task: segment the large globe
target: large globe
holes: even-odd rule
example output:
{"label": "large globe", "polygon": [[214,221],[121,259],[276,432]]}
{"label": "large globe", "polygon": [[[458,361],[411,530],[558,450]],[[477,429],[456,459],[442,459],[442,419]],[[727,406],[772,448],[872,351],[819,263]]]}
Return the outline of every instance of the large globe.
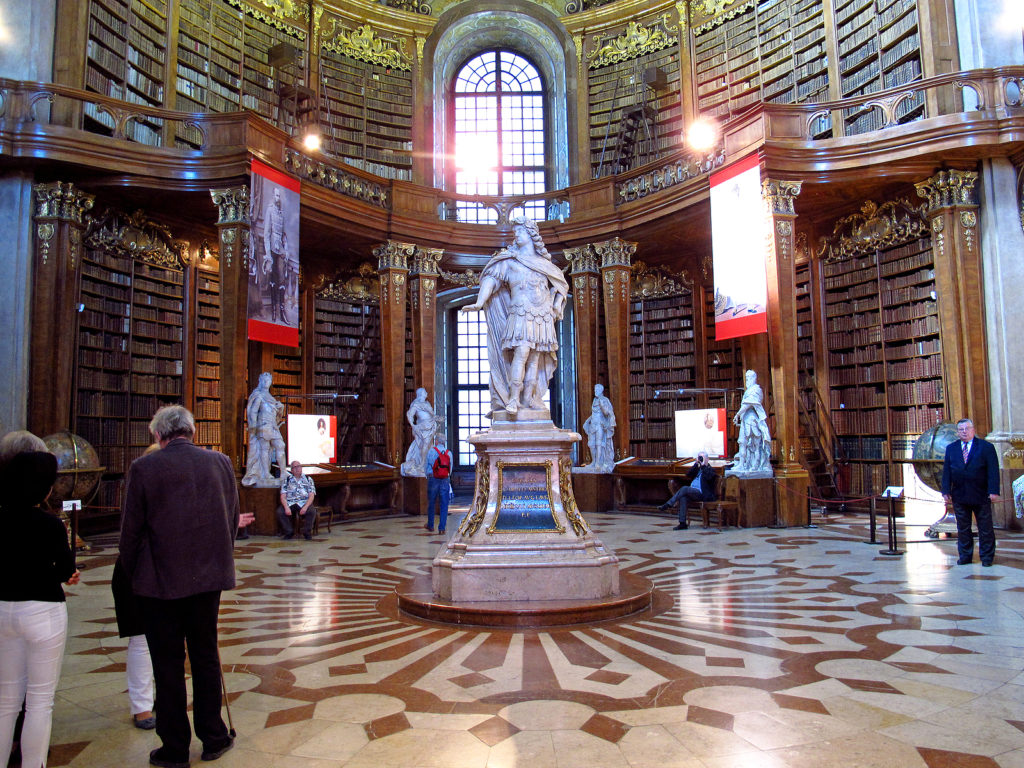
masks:
{"label": "large globe", "polygon": [[92,445],[83,438],[68,431],[61,431],[42,438],[48,450],[56,456],[58,464],[58,475],[51,498],[55,503],[77,498],[85,505],[91,499],[97,488],[104,468],[100,466],[98,456]]}
{"label": "large globe", "polygon": [[941,479],[946,448],[952,442],[958,440],[955,423],[943,421],[924,431],[915,442],[913,449],[911,461],[919,478],[929,487],[936,491],[941,492]]}

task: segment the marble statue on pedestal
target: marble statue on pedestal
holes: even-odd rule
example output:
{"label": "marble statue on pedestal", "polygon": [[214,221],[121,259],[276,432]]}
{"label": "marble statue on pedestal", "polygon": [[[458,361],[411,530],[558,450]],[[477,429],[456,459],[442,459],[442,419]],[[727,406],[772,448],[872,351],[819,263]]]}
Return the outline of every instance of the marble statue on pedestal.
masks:
{"label": "marble statue on pedestal", "polygon": [[734,417],[733,422],[739,426],[738,448],[733,467],[728,473],[743,477],[771,477],[773,473],[770,462],[771,450],[771,438],[767,423],[766,413],[763,407],[763,390],[757,383],[757,373],[752,370],[747,370],[745,376],[745,388],[740,407]]}
{"label": "marble statue on pedestal", "polygon": [[253,390],[248,399],[246,409],[249,439],[246,472],[241,482],[244,486],[267,487],[278,487],[281,481],[271,474],[271,459],[275,459],[281,472],[287,465],[284,442],[279,426],[283,422],[285,409],[283,404],[271,395],[269,389],[272,382],[272,373],[264,372],[260,375],[257,387]]}
{"label": "marble statue on pedestal", "polygon": [[517,218],[513,223],[514,243],[510,246],[497,252],[483,268],[477,302],[462,308],[463,312],[485,310],[487,319],[491,406],[492,414],[501,410],[514,418],[520,408],[544,409],[543,398],[556,367],[558,347],[555,324],[562,317],[568,293],[568,285],[560,270],[552,261],[534,221]]}
{"label": "marble statue on pedestal", "polygon": [[592,460],[590,464],[576,469],[577,472],[609,474],[615,470],[613,438],[616,424],[613,408],[609,399],[603,393],[605,388],[600,384],[595,384],[591,415],[584,423],[583,428],[587,435]]}
{"label": "marble statue on pedestal", "polygon": [[406,415],[413,432],[413,440],[407,452],[405,460],[401,466],[401,475],[424,477],[426,456],[432,445],[437,429],[437,421],[433,406],[427,399],[427,391],[423,388],[418,388],[414,399],[410,405]]}

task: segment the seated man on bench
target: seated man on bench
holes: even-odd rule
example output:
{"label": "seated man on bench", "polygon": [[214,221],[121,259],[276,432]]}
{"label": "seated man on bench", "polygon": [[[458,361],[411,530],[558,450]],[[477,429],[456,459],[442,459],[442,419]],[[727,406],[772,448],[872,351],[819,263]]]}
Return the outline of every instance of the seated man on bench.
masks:
{"label": "seated man on bench", "polygon": [[707,502],[716,500],[717,482],[717,474],[709,462],[707,453],[701,451],[685,479],[686,483],[676,491],[668,501],[660,506],[660,510],[665,511],[677,503],[679,507],[678,524],[673,530],[683,530],[688,528],[687,514],[689,501]]}
{"label": "seated man on bench", "polygon": [[316,513],[312,507],[315,497],[315,488],[312,478],[303,473],[300,461],[293,461],[290,466],[290,471],[282,482],[280,494],[280,506],[277,511],[278,519],[282,529],[284,539],[292,539],[294,535],[294,523],[303,518],[303,535],[306,540],[311,540]]}

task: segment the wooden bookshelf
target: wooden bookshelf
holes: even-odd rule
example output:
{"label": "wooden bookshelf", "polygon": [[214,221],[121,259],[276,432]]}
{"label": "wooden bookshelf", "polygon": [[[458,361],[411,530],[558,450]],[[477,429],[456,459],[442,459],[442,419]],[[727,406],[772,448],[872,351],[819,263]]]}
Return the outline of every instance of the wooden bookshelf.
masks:
{"label": "wooden bookshelf", "polygon": [[639,458],[667,458],[675,456],[674,408],[670,399],[655,394],[660,391],[695,387],[696,373],[693,294],[688,291],[679,295],[650,299],[634,299],[630,306],[630,450],[630,454]]}
{"label": "wooden bookshelf", "polygon": [[195,443],[217,450],[221,450],[221,401],[220,390],[221,368],[221,333],[220,278],[218,273],[199,269],[195,273],[195,326],[193,331],[194,367],[193,392],[193,412],[196,423]]}
{"label": "wooden bookshelf", "polygon": [[909,458],[915,436],[946,417],[942,380],[943,367],[930,236],[823,265],[826,341],[829,366],[829,407],[832,420],[851,469],[846,493],[856,496],[880,493],[887,485],[902,485],[901,462]]}
{"label": "wooden bookshelf", "polygon": [[320,115],[328,128],[324,149],[352,165],[383,177],[410,180],[412,176],[412,144],[413,100],[412,72],[360,61],[325,49],[321,53],[324,105]]}

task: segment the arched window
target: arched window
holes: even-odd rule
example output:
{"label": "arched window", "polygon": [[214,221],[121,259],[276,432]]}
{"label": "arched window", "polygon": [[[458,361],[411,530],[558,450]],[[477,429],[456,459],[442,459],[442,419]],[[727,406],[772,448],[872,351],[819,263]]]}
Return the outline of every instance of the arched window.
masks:
{"label": "arched window", "polygon": [[[454,188],[458,194],[507,196],[540,194],[546,191],[545,148],[546,144],[544,84],[537,67],[521,55],[508,50],[491,50],[476,55],[460,68],[454,79],[451,104],[455,161]],[[476,223],[494,223],[496,212],[475,204],[462,202],[457,205],[458,220]],[[537,200],[517,209],[511,215],[523,215],[538,220],[545,219],[544,202]]]}

